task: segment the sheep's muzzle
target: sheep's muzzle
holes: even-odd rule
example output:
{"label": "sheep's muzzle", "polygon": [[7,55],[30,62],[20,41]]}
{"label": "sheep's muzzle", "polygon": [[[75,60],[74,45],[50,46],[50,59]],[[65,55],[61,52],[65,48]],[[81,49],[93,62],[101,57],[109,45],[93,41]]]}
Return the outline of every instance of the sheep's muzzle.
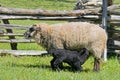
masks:
{"label": "sheep's muzzle", "polygon": [[24,37],[27,38],[31,38],[30,33],[31,32],[27,31],[24,33]]}

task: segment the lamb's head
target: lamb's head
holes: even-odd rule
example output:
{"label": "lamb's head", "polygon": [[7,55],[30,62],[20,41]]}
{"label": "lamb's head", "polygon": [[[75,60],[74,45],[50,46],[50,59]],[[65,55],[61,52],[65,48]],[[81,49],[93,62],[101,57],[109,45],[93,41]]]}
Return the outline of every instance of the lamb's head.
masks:
{"label": "lamb's head", "polygon": [[79,53],[79,55],[83,56],[81,55],[87,55],[88,57],[89,53],[88,50],[85,48],[83,48]]}
{"label": "lamb's head", "polygon": [[81,61],[80,60],[81,66],[89,57],[89,53],[87,49],[85,48],[83,48],[79,53],[79,54]]}

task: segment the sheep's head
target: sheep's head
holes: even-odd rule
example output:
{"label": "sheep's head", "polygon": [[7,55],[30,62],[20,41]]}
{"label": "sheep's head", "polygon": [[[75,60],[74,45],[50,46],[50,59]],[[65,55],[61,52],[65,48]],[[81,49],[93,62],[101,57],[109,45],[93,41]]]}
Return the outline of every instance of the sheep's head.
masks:
{"label": "sheep's head", "polygon": [[27,38],[34,37],[39,35],[39,39],[40,37],[40,36],[44,35],[44,36],[50,33],[51,31],[51,29],[49,25],[45,23],[40,23],[42,24],[38,24],[34,25],[27,30],[24,34],[25,37]]}
{"label": "sheep's head", "polygon": [[40,32],[40,28],[38,27],[37,26],[37,25],[34,25],[28,29],[24,34],[25,37],[28,38],[34,37],[34,36],[39,30]]}

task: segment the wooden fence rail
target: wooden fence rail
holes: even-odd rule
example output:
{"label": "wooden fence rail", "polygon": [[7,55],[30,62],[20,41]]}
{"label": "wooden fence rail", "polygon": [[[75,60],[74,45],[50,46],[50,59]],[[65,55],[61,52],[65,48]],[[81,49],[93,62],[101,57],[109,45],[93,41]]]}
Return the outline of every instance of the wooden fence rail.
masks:
{"label": "wooden fence rail", "polygon": [[[12,15],[7,15],[9,14],[4,15],[6,14],[2,15],[0,13],[0,19],[3,20],[1,19],[15,20],[27,19],[34,20],[64,20],[77,19],[88,19],[95,20],[96,19],[101,20],[102,18],[103,17],[99,15],[95,15],[93,14],[94,15],[89,15],[75,16],[64,16],[58,17],[60,16],[55,17],[57,16],[52,17],[38,16],[26,16]],[[108,21],[120,21],[120,16],[118,15],[112,15],[108,17]]]}
{"label": "wooden fence rail", "polygon": [[12,55],[11,54],[15,56],[22,56],[26,55],[29,56],[33,56],[37,55],[46,54],[47,52],[48,51],[43,51],[31,50],[0,50],[0,55],[4,55],[8,54]]}
{"label": "wooden fence rail", "polygon": [[24,36],[24,34],[16,33],[18,34],[10,33],[2,33],[4,34],[0,34],[0,37],[5,36]]}
{"label": "wooden fence rail", "polygon": [[35,43],[35,40],[31,39],[9,39],[11,40],[0,39],[0,43]]}
{"label": "wooden fence rail", "polygon": [[11,29],[16,29],[25,30],[29,28],[29,26],[16,25],[6,24],[0,24],[0,28]]}
{"label": "wooden fence rail", "polygon": [[[91,9],[77,10],[67,10],[69,11],[65,10],[61,11],[57,10],[50,10],[36,9],[27,9],[13,8],[0,7],[0,13],[3,14],[7,14],[22,15],[30,15],[34,16],[32,15],[46,16],[79,16],[85,14],[100,14],[101,10],[101,8]],[[108,11],[111,12],[115,10],[115,9],[119,9],[120,8],[120,4],[116,5],[113,5],[108,7]]]}

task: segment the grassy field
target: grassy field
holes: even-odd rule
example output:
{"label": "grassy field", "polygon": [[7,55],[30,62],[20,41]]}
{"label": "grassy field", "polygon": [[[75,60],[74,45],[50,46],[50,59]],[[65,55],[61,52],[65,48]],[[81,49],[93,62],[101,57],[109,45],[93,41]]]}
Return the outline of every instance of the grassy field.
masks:
{"label": "grassy field", "polygon": [[65,68],[65,70],[60,72],[54,71],[53,72],[50,66],[50,60],[53,58],[50,56],[27,56],[21,57],[7,56],[3,56],[1,57],[0,58],[0,80],[119,80],[120,69],[120,65],[117,59],[113,58],[109,59],[108,62],[104,63],[102,63],[101,70],[100,72],[94,72],[92,68],[93,68],[93,59],[91,56],[89,59],[83,66],[84,70],[81,73],[75,72],[70,71],[67,64],[64,64]]}
{"label": "grassy field", "polygon": [[[17,57],[9,55],[5,55],[7,56],[0,56],[0,80],[119,80],[120,74],[120,64],[116,57],[112,57],[105,63],[104,64],[101,60],[102,63],[100,72],[94,72],[93,69],[93,57],[90,57],[87,61],[83,66],[84,70],[80,73],[70,71],[69,66],[66,64],[64,64],[65,68],[65,70],[60,72],[54,71],[53,72],[50,66],[50,60],[53,58],[50,56],[25,56]],[[45,9],[62,10],[72,10],[75,4],[76,0],[17,0],[19,1],[13,0],[0,0],[0,3],[2,6],[14,8],[41,8]],[[38,23],[46,22],[50,24],[64,22],[62,21],[44,21],[38,20],[40,21],[32,20],[34,21],[28,20],[10,20],[10,23],[13,24],[23,25],[27,25],[29,26],[33,24]],[[23,50],[43,50],[45,49],[41,47],[34,43],[25,43],[27,44],[22,43],[20,44],[18,44],[18,49]],[[0,43],[0,49],[10,49],[10,45],[5,43]],[[119,0],[114,0],[115,2],[113,3],[119,3]],[[14,32],[17,32],[15,29]],[[23,30],[22,32],[24,32]],[[2,38],[1,36],[0,38]]]}

